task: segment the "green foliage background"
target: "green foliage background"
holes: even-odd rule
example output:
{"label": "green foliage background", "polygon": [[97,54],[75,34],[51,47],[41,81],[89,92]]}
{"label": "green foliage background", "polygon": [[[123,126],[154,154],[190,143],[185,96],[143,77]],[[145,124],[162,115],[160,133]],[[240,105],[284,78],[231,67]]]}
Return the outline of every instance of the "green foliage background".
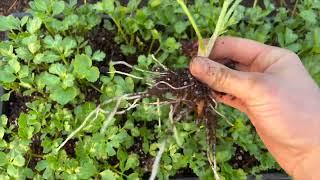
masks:
{"label": "green foliage background", "polygon": [[[156,155],[161,141],[168,138],[168,144],[161,161],[159,179],[166,179],[176,174],[179,169],[190,167],[196,175],[203,179],[213,179],[213,175],[209,167],[205,153],[206,147],[205,129],[204,125],[196,126],[192,114],[176,124],[183,145],[179,147],[172,135],[168,114],[169,110],[167,106],[161,106],[160,111],[161,126],[159,126],[159,115],[157,106],[147,104],[156,100],[152,98],[144,98],[141,105],[122,116],[115,116],[105,132],[101,133],[100,129],[108,114],[100,113],[94,121],[88,121],[85,125],[73,138],[76,142],[74,157],[68,155],[63,148],[57,152],[55,150],[67,136],[76,130],[84,121],[86,116],[97,107],[97,104],[111,98],[129,93],[146,91],[146,83],[150,82],[149,74],[134,70],[130,74],[144,78],[143,80],[117,75],[111,65],[109,75],[102,74],[94,64],[105,60],[108,55],[97,49],[93,50],[88,44],[85,34],[100,26],[116,34],[115,40],[125,55],[139,55],[137,67],[146,70],[150,70],[157,65],[150,55],[153,54],[161,62],[172,68],[186,68],[190,59],[182,55],[180,42],[196,38],[191,26],[179,5],[174,0],[150,0],[145,7],[139,6],[140,0],[130,0],[128,6],[122,6],[119,2],[112,0],[103,0],[95,4],[88,4],[77,7],[77,0],[35,0],[30,3],[32,17],[26,16],[20,19],[10,16],[0,18],[0,31],[7,31],[9,40],[0,42],[0,84],[8,92],[0,98],[6,102],[12,93],[19,93],[25,96],[34,95],[35,99],[27,104],[28,108],[27,112],[21,113],[17,121],[17,125],[9,123],[5,115],[1,115],[0,132],[0,179],[23,179],[28,178],[43,179],[139,179],[148,177],[150,166],[142,163],[139,154],[131,149],[139,138],[142,142],[142,151],[152,157]],[[252,39],[265,43],[290,49],[298,54],[315,80],[320,83],[320,68],[319,64],[320,42],[319,37],[320,33],[319,18],[320,1],[315,0],[298,1],[296,12],[282,7],[277,7],[269,1],[264,1],[264,8],[239,6],[232,18],[229,30],[224,34]],[[223,179],[245,179],[250,174],[257,174],[270,170],[281,170],[265,148],[246,116],[238,111],[221,105],[218,109],[235,125],[231,127],[223,120],[219,119],[217,154],[219,172]],[[188,5],[204,37],[209,37],[214,29],[222,2],[211,0],[195,0],[194,4]],[[257,166],[247,169],[234,169],[229,162],[235,152],[235,145],[241,146],[260,162]],[[86,101],[86,95],[84,91],[87,87],[95,87],[100,94],[99,100]],[[40,137],[43,154],[35,154],[30,146],[35,135]],[[41,158],[34,168],[30,167],[30,159]],[[110,112],[116,103],[112,103],[102,108]],[[126,108],[131,104],[126,101],[120,103],[120,108]],[[150,48],[151,44],[159,49]],[[116,158],[119,163],[113,164]]]}

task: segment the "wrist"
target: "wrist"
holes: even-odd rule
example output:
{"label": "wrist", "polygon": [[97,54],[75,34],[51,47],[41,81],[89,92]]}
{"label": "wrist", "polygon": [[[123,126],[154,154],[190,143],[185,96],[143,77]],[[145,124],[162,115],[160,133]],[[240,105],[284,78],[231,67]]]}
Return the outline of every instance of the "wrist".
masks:
{"label": "wrist", "polygon": [[320,161],[320,149],[319,148],[315,150],[314,150],[307,154],[305,156],[296,166],[293,172],[293,176],[295,180],[316,180],[320,179],[320,173],[319,169]]}

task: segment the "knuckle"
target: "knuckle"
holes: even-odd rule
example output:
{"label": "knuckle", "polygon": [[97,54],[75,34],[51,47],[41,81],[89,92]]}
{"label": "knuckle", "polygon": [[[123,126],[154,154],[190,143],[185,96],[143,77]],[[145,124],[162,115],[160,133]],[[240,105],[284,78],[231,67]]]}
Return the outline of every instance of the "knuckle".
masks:
{"label": "knuckle", "polygon": [[228,70],[226,68],[220,67],[219,68],[215,68],[215,75],[211,76],[212,77],[210,86],[216,88],[214,89],[219,89],[219,87],[224,87],[230,78],[230,74]]}

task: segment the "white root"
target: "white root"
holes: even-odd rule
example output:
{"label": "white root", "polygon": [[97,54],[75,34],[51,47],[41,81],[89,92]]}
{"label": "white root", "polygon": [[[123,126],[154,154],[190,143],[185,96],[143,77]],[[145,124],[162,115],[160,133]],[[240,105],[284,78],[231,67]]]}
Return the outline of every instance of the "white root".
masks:
{"label": "white root", "polygon": [[164,70],[168,71],[169,69],[158,60],[157,60],[153,54],[151,56],[153,60],[161,66]]}
{"label": "white root", "polygon": [[162,73],[156,72],[145,70],[144,70],[140,68],[135,67],[124,61],[113,61],[109,63],[112,63],[112,65],[124,65],[132,69],[134,69],[141,72],[149,73],[157,75],[165,75],[168,73]]}
{"label": "white root", "polygon": [[233,127],[235,125],[229,121],[225,116],[218,111],[217,112],[216,108],[214,108],[211,104],[209,105],[212,110],[217,114],[223,118],[221,119],[224,119],[227,123],[228,124]]}
{"label": "white root", "polygon": [[122,96],[124,97],[121,97],[118,99],[114,108],[107,118],[106,117],[106,121],[103,124],[102,128],[100,129],[100,133],[103,134],[111,122],[117,111],[122,99],[125,98],[126,98],[126,96]]}
{"label": "white root", "polygon": [[[84,128],[87,123],[92,117],[94,115],[96,116],[91,120],[93,121],[97,119],[100,112],[106,114],[110,112],[101,109],[101,107],[114,101],[117,100],[117,105],[119,101],[119,105],[122,99],[123,100],[133,100],[140,99],[147,93],[145,92],[140,92],[142,93],[127,94],[122,96],[118,96],[107,100],[97,106],[97,108],[93,110],[87,115],[85,119],[80,126],[69,135],[59,146],[59,147],[55,149],[55,152],[57,152],[71,139],[79,132]],[[107,121],[107,122],[104,123],[104,126],[108,127],[108,119],[110,118],[111,120],[114,115],[112,111],[108,116]],[[117,108],[114,108],[114,110],[117,110]]]}
{"label": "white root", "polygon": [[[167,82],[164,81],[161,81],[157,82],[157,83],[153,85],[153,87],[158,86],[160,84],[164,84],[170,87],[171,89],[178,90],[184,89],[189,87],[193,85],[194,84],[190,84],[185,86],[179,87],[175,87],[170,84]],[[162,88],[157,88],[160,89]]]}
{"label": "white root", "polygon": [[160,104],[160,100],[161,99],[157,98],[157,106],[158,120],[159,131],[160,130],[159,132],[161,133],[161,117]]}
{"label": "white root", "polygon": [[97,119],[98,116],[101,109],[100,110],[100,106],[97,107],[97,108],[88,114],[88,115],[79,127],[68,136],[55,151],[56,152],[57,152],[72,138],[80,131],[81,131],[93,115],[95,114],[95,116],[93,120]]}
{"label": "white root", "polygon": [[210,149],[212,148],[208,147],[207,152],[207,157],[213,172],[215,177],[215,180],[220,180],[220,177],[217,170],[216,156],[216,152],[215,154],[216,150],[215,145],[212,146],[214,146],[213,148],[213,152],[210,151]]}
{"label": "white root", "polygon": [[144,78],[137,76],[127,73],[120,71],[114,71],[112,72],[108,72],[109,74],[114,73],[120,74],[123,75],[134,78],[135,79],[143,80]]}
{"label": "white root", "polygon": [[158,172],[159,167],[161,158],[165,149],[166,145],[166,140],[164,141],[160,144],[159,150],[156,157],[152,167],[151,177],[150,175],[149,180],[153,180],[155,179]]}
{"label": "white root", "polygon": [[121,111],[115,112],[117,113],[114,113],[118,115],[123,114],[140,105],[138,104],[137,103],[142,99],[138,98],[140,99],[135,99],[133,103],[126,109]]}

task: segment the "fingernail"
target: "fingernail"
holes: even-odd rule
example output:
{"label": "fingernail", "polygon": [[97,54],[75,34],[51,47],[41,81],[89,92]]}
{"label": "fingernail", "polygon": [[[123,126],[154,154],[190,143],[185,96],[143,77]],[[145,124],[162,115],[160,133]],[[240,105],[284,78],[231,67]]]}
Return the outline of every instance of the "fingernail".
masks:
{"label": "fingernail", "polygon": [[201,57],[197,57],[193,58],[190,64],[190,67],[189,68],[192,75],[196,77],[201,79],[201,78],[208,67],[208,62],[209,60],[205,58]]}

